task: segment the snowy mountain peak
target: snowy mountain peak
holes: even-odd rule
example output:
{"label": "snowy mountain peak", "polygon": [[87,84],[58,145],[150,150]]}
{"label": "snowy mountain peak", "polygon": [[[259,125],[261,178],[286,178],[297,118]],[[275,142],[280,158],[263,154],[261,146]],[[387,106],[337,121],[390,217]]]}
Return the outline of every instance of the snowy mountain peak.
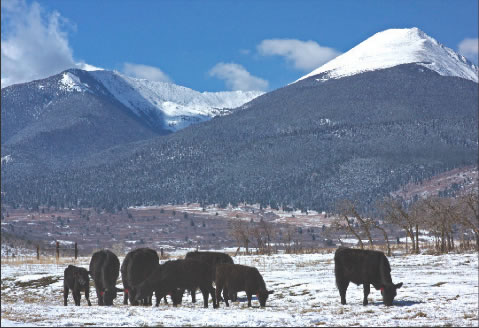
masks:
{"label": "snowy mountain peak", "polygon": [[139,117],[146,117],[154,125],[158,125],[159,121],[167,130],[176,131],[194,123],[206,121],[217,115],[228,114],[230,109],[238,107],[264,93],[257,91],[206,92],[200,92],[168,82],[161,82],[129,77],[115,71],[102,70],[89,73],[108,90],[110,94]]}
{"label": "snowy mountain peak", "polygon": [[294,82],[323,73],[327,74],[322,77],[322,81],[332,78],[339,78],[354,75],[364,72],[388,68],[403,64],[416,63],[432,70],[444,76],[454,76],[478,82],[478,67],[470,62],[466,58],[440,43],[419,29],[415,27],[406,29],[390,29],[377,33],[345,53],[335,58],[317,69]]}

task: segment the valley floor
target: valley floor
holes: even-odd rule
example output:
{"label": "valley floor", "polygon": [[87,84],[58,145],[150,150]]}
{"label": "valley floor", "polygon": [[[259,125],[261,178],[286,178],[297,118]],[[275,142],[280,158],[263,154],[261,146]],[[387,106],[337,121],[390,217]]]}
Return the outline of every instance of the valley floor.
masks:
{"label": "valley floor", "polygon": [[[27,326],[444,326],[478,326],[478,253],[439,255],[397,255],[390,258],[393,282],[403,282],[404,286],[400,288],[393,307],[384,307],[379,291],[371,289],[368,306],[362,306],[362,287],[350,284],[347,294],[348,305],[341,305],[334,278],[334,253],[293,255],[281,254],[269,256],[234,256],[235,263],[256,266],[263,275],[268,289],[274,290],[264,309],[260,308],[257,300],[253,298],[253,308],[248,309],[245,294],[239,293],[239,301],[228,308],[222,302],[219,309],[212,309],[211,299],[208,310],[202,307],[202,301],[193,304],[187,292],[183,297],[183,304],[176,308],[162,303],[159,307],[136,307],[122,305],[122,294],[117,298],[113,307],[98,307],[95,292],[89,292],[93,307],[88,307],[82,294],[81,307],[74,307],[71,293],[68,307],[63,307],[63,271],[69,263],[68,259],[61,259],[61,264],[26,262],[20,263],[2,261],[1,300],[1,327],[20,325]],[[80,258],[75,264],[88,268],[89,258]]]}

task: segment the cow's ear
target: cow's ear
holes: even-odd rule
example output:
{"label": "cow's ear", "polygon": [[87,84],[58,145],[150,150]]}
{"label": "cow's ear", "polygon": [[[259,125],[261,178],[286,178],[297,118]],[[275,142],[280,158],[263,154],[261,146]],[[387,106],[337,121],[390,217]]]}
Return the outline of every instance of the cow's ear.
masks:
{"label": "cow's ear", "polygon": [[401,288],[403,284],[402,282],[395,285],[396,290],[397,289]]}
{"label": "cow's ear", "polygon": [[273,294],[274,292],[275,291],[272,290],[268,291],[268,294]]}

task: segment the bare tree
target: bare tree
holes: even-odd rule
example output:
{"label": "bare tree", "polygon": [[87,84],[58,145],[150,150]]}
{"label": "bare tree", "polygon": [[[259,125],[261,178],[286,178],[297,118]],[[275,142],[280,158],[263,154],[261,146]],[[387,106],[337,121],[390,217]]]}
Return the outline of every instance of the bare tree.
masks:
{"label": "bare tree", "polygon": [[231,223],[231,230],[230,232],[233,237],[238,243],[238,245],[242,245],[245,249],[246,250],[246,254],[249,254],[249,250],[250,236],[251,232],[250,230],[249,223],[241,221],[242,220],[236,220]]}
{"label": "bare tree", "polygon": [[467,194],[466,194],[459,198],[459,202],[462,204],[462,212],[460,213],[459,220],[464,226],[472,230],[474,234],[476,242],[476,250],[479,251],[479,201],[478,192],[475,190]]}
{"label": "bare tree", "polygon": [[362,250],[364,246],[360,237],[358,233],[354,229],[351,225],[348,219],[348,216],[353,216],[359,223],[363,231],[367,236],[370,247],[373,248],[373,244],[371,232],[371,228],[373,227],[373,220],[363,218],[358,211],[356,203],[352,201],[348,200],[343,200],[338,203],[337,208],[339,213],[343,218],[347,224],[349,230],[358,238]]}
{"label": "bare tree", "polygon": [[[378,209],[383,213],[384,219],[390,223],[400,226],[406,232],[406,236],[410,238],[412,246],[412,252],[417,253],[419,249],[416,245],[416,241],[414,237],[413,227],[418,225],[417,217],[410,215],[409,210],[405,208],[402,202],[397,199],[388,198],[378,203]],[[418,227],[416,230],[418,231]]]}
{"label": "bare tree", "polygon": [[432,197],[422,200],[422,202],[429,211],[428,221],[428,225],[436,231],[436,235],[438,231],[440,244],[436,243],[436,248],[441,252],[448,252],[454,249],[453,225],[460,223],[460,204],[453,198],[447,198]]}

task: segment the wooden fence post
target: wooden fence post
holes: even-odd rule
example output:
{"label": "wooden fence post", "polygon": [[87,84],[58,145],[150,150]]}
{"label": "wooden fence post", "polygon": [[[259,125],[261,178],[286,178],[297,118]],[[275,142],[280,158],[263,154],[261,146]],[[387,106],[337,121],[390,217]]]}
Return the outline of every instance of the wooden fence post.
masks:
{"label": "wooden fence post", "polygon": [[74,245],[75,249],[74,251],[75,257],[75,261],[77,259],[78,255],[78,250],[77,243],[76,241]]}
{"label": "wooden fence post", "polygon": [[38,261],[40,256],[39,249],[39,245],[37,245],[36,248],[36,257]]}
{"label": "wooden fence post", "polygon": [[57,240],[56,245],[56,258],[58,261],[59,257],[59,243]]}

